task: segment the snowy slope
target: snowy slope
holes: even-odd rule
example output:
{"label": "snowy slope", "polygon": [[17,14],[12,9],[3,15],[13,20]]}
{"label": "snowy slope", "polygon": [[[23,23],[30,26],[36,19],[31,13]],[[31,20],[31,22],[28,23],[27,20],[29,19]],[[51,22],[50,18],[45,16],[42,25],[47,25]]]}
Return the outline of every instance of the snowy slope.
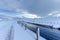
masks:
{"label": "snowy slope", "polygon": [[[35,40],[36,38],[36,34],[31,31],[28,29],[25,30],[24,26],[22,26],[17,24],[15,25],[14,23],[15,31],[15,40]],[[39,40],[45,40],[45,39],[39,36]]]}
{"label": "snowy slope", "polygon": [[[9,19],[5,20],[3,19],[2,21],[0,21],[0,40],[8,40],[9,38],[12,38],[10,36],[13,36],[13,40],[35,40],[36,39],[36,36],[35,33],[32,32],[32,31],[29,30],[28,28],[26,31],[25,28],[23,26],[19,25],[16,23],[16,20],[9,20]],[[13,32],[15,33],[13,35],[12,34],[10,34],[10,30],[12,30],[11,27],[13,27],[13,30],[14,30]],[[44,38],[41,37],[38,38],[41,40],[43,39],[44,40]],[[9,36],[9,35],[11,35]]]}
{"label": "snowy slope", "polygon": [[[60,18],[55,17],[57,18],[51,17],[47,18],[49,17],[45,18],[38,18],[34,19],[28,18],[19,18],[22,20],[28,22],[41,24],[53,26],[55,28],[59,28],[60,26]],[[17,19],[18,19],[18,18],[17,17]]]}
{"label": "snowy slope", "polygon": [[12,22],[10,21],[0,21],[0,40],[6,40],[7,36],[8,31],[9,32]]}

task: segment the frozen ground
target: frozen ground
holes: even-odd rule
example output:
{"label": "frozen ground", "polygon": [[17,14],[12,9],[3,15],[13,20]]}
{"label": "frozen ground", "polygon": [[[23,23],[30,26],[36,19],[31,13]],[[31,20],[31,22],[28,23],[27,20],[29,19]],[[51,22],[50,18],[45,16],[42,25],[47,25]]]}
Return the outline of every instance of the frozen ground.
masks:
{"label": "frozen ground", "polygon": [[[33,32],[27,29],[26,31],[25,28],[23,27],[24,26],[18,25],[16,21],[13,20],[2,20],[0,21],[0,40],[8,40],[9,38],[10,40],[35,40],[36,38],[35,34]],[[45,39],[39,36],[39,40],[46,40]],[[13,30],[10,28],[13,27]],[[12,31],[11,30],[12,30]],[[11,31],[11,32],[10,31]]]}

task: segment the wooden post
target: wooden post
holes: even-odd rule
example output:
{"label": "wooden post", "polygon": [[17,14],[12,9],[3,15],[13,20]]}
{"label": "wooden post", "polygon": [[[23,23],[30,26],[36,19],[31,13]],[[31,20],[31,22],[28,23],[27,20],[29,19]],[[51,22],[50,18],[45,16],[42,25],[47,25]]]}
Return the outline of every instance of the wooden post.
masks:
{"label": "wooden post", "polygon": [[25,31],[27,29],[27,25],[25,23]]}
{"label": "wooden post", "polygon": [[36,40],[38,40],[38,26],[36,29]]}

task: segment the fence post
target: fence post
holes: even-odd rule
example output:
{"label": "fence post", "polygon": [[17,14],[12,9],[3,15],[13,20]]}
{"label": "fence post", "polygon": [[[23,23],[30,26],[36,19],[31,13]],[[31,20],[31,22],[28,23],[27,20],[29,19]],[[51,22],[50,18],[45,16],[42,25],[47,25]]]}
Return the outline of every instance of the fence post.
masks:
{"label": "fence post", "polygon": [[36,29],[36,40],[38,40],[38,26]]}

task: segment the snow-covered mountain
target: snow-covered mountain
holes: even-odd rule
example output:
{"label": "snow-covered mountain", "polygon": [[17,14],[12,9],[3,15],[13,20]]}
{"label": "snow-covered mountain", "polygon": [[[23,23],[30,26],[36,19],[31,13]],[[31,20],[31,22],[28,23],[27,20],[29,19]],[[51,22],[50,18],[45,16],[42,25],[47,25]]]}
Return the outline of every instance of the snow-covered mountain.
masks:
{"label": "snow-covered mountain", "polygon": [[7,20],[11,20],[24,21],[34,23],[47,25],[50,25],[56,28],[59,28],[60,26],[60,17],[53,17],[41,18],[33,18],[35,19],[31,18],[25,18],[13,17],[4,15],[0,15],[0,20],[5,19],[5,20],[9,19]]}
{"label": "snow-covered mountain", "polygon": [[59,28],[60,26],[60,18],[58,17],[53,17],[41,18],[34,18],[36,19],[28,18],[21,18],[15,17],[14,19],[21,21],[24,21],[34,23],[47,25],[54,26],[52,27]]}
{"label": "snow-covered mountain", "polygon": [[0,19],[3,20],[12,20],[14,18],[9,16],[4,15],[0,15]]}

